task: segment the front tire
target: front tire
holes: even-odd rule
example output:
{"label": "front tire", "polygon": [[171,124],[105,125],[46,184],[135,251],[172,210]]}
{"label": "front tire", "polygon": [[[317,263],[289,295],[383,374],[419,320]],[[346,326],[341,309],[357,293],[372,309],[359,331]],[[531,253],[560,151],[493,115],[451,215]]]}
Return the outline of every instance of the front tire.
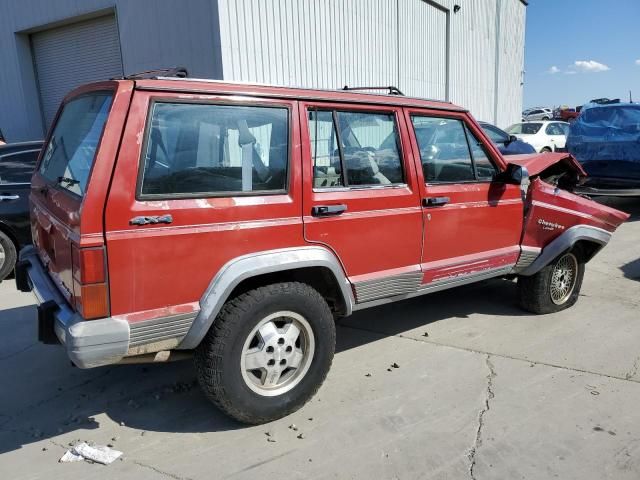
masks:
{"label": "front tire", "polygon": [[332,314],[325,300],[315,289],[303,283],[289,282],[264,286],[245,293],[227,302],[194,354],[198,380],[207,398],[226,414],[243,423],[260,424],[281,418],[301,408],[316,392],[324,381],[331,365],[335,348],[335,326]]}
{"label": "front tire", "polygon": [[570,307],[575,304],[578,298],[584,275],[584,263],[576,252],[569,252],[562,255],[537,273],[531,276],[522,276],[518,278],[518,288],[519,302],[522,308],[533,313],[544,314],[557,312]]}

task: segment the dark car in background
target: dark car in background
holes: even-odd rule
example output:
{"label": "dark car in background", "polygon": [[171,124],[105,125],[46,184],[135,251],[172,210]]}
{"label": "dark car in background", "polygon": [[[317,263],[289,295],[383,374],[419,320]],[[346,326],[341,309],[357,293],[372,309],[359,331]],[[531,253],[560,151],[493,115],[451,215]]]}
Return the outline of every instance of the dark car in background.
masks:
{"label": "dark car in background", "polygon": [[0,281],[7,277],[14,267],[19,249],[31,243],[31,238],[29,214],[29,204],[30,182],[37,158],[43,145],[42,141],[29,142],[0,145]]}
{"label": "dark car in background", "polygon": [[571,126],[567,140],[568,151],[581,163],[588,176],[581,188],[581,192],[589,195],[640,196],[640,104],[619,103],[617,104],[591,104],[584,107],[581,114]]}
{"label": "dark car in background", "polygon": [[537,153],[536,152],[535,148],[531,145],[504,131],[496,126],[486,122],[479,122],[484,131],[498,148],[503,155],[511,155]]}

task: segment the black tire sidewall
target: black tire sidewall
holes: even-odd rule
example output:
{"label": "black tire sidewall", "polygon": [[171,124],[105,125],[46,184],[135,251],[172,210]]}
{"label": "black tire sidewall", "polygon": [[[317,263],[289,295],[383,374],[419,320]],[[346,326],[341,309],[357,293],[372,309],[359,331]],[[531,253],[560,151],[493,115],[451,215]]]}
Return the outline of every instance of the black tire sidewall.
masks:
{"label": "black tire sidewall", "polygon": [[[521,306],[527,310],[539,314],[543,314],[554,313],[568,308],[572,306],[577,302],[584,276],[585,266],[578,252],[568,252],[556,258],[553,262],[531,277],[520,277],[518,285]],[[576,257],[577,263],[576,280],[571,294],[566,301],[559,305],[553,302],[551,298],[551,284],[554,267],[567,253],[571,253]]]}
{"label": "black tire sidewall", "polygon": [[[272,285],[271,293],[256,302],[245,302],[246,308],[241,315],[234,315],[228,324],[229,335],[224,344],[218,345],[216,350],[221,357],[221,365],[219,382],[224,391],[226,402],[232,404],[235,410],[246,413],[243,417],[253,417],[258,422],[281,417],[299,408],[314,394],[324,380],[332,362],[335,346],[335,327],[330,310],[320,295],[315,292],[315,301],[310,301],[309,295],[303,295],[299,293],[300,283],[296,289],[287,289],[288,284]],[[241,356],[245,341],[258,322],[267,316],[278,311],[291,311],[304,317],[311,327],[314,336],[315,346],[314,355],[308,370],[302,380],[292,389],[280,395],[274,396],[263,396],[250,389],[243,379],[241,369]],[[220,340],[213,338],[212,344]]]}
{"label": "black tire sidewall", "polygon": [[4,261],[0,269],[0,281],[5,279],[11,272],[14,269],[17,257],[17,251],[16,247],[13,242],[4,232],[0,231],[0,244],[4,250],[5,256]]}

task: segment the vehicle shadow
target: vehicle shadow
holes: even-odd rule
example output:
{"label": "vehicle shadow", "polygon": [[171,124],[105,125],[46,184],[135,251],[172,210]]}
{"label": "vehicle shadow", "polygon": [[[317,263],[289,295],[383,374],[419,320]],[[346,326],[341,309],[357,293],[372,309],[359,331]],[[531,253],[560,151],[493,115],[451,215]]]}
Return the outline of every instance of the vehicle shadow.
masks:
{"label": "vehicle shadow", "polygon": [[[230,419],[218,411],[205,397],[197,385],[192,361],[143,365],[119,365],[83,370],[71,366],[63,349],[58,346],[41,345],[36,342],[35,306],[0,311],[0,324],[8,331],[14,331],[11,350],[3,348],[0,357],[0,381],[3,391],[0,401],[0,454],[22,448],[34,442],[48,439],[61,446],[75,440],[85,440],[107,445],[113,436],[141,435],[145,432],[195,433],[233,430],[247,427]],[[454,317],[466,317],[473,313],[517,317],[525,314],[515,305],[515,283],[507,280],[494,280],[361,311],[338,323],[337,355],[387,336],[401,333]]]}
{"label": "vehicle shadow", "polygon": [[640,198],[630,197],[597,197],[593,199],[602,204],[625,212],[631,214],[627,222],[632,222],[640,220]]}
{"label": "vehicle shadow", "polygon": [[640,258],[627,263],[620,268],[626,278],[633,280],[640,281]]}

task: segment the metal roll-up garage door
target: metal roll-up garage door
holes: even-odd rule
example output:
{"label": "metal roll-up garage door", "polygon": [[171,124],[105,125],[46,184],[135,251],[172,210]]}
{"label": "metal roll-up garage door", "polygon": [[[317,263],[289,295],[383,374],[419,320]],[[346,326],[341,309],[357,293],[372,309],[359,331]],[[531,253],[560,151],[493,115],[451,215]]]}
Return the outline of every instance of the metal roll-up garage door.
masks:
{"label": "metal roll-up garage door", "polygon": [[123,74],[118,32],[115,16],[109,15],[49,29],[32,35],[32,47],[37,75],[42,109],[45,126],[47,129],[53,120],[60,102],[69,91],[84,83],[106,80]]}

